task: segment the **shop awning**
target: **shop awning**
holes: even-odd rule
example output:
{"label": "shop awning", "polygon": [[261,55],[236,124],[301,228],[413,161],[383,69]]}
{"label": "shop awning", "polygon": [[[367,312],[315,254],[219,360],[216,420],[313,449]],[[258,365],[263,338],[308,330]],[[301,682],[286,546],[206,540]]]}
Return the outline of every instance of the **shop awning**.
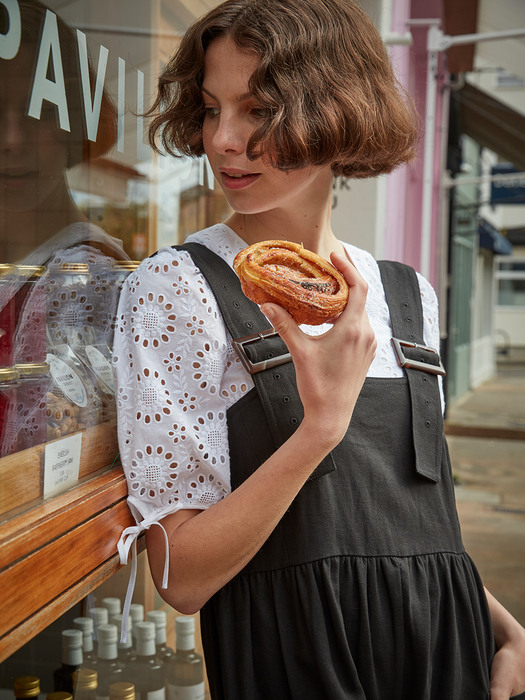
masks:
{"label": "shop awning", "polygon": [[509,255],[512,253],[513,247],[509,240],[504,236],[485,219],[480,219],[478,226],[479,242],[480,247],[489,250],[495,254],[500,255]]}
{"label": "shop awning", "polygon": [[518,170],[525,171],[525,116],[519,113],[493,98],[486,93],[467,83],[458,93],[460,112],[460,128],[462,132],[468,135],[481,145],[497,153],[502,159],[514,164]]}

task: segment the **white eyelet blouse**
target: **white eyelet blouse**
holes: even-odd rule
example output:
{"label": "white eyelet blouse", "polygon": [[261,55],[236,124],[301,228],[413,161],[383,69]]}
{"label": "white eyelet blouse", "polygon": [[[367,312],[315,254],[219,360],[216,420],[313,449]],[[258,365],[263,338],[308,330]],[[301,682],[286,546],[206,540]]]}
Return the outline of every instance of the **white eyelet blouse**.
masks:
{"label": "white eyelet blouse", "polygon": [[[253,382],[237,357],[210,288],[188,253],[165,247],[156,255],[143,261],[137,270],[130,274],[121,292],[114,343],[114,368],[117,390],[118,431],[121,458],[128,482],[128,503],[138,525],[123,532],[118,548],[123,562],[140,532],[159,522],[164,516],[184,508],[204,509],[224,498],[230,491],[229,457],[226,418],[226,410],[253,387]],[[368,373],[370,377],[401,377],[404,373],[397,363],[392,346],[390,319],[377,263],[369,253],[345,243],[348,254],[369,286],[366,307],[377,341],[377,352]],[[205,245],[231,265],[235,255],[247,245],[226,225],[220,224],[194,234],[187,239]],[[439,351],[439,330],[437,300],[434,290],[424,278],[418,276],[423,307],[425,344]],[[325,333],[328,325],[314,327],[302,326],[307,334]],[[167,586],[167,561],[164,582]]]}

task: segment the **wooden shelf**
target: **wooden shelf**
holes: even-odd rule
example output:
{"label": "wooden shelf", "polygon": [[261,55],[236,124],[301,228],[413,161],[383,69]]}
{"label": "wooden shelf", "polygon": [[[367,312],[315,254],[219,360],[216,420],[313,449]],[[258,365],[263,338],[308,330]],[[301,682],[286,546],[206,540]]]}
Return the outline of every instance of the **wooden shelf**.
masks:
{"label": "wooden shelf", "polygon": [[[68,491],[7,520],[0,524],[0,583],[5,602],[0,622],[0,663],[120,568],[116,547],[121,531],[135,523],[126,503],[127,491],[125,478],[121,467],[99,471]],[[143,548],[143,537],[138,544]]]}

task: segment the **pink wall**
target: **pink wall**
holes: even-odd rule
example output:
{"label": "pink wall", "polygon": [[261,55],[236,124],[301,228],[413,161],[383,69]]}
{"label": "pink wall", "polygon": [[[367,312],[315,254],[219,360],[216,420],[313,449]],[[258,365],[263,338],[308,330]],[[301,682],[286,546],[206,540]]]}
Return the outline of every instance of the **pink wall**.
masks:
{"label": "pink wall", "polygon": [[[420,117],[422,130],[416,158],[413,162],[390,177],[388,185],[387,204],[387,223],[385,247],[386,256],[408,263],[419,270],[421,266],[421,226],[423,191],[424,145],[424,133],[426,114],[427,50],[427,26],[412,26],[410,30],[413,37],[413,47],[393,47],[392,55],[398,76],[415,100]],[[442,134],[446,133],[446,125],[442,120],[443,104],[444,56],[440,56],[436,94],[436,115],[434,148],[432,225],[431,232],[430,283],[437,285],[437,256],[439,213],[439,185],[443,166],[442,159]],[[437,18],[442,17],[441,0],[394,0],[394,11],[392,31],[403,32],[407,30],[405,23],[409,13],[412,19]]]}

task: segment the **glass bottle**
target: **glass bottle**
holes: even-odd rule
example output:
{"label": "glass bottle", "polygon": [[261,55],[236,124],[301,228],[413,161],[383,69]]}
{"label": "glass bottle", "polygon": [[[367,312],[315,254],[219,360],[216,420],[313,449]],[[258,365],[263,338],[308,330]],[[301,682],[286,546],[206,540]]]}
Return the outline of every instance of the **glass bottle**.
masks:
{"label": "glass bottle", "polygon": [[82,633],[83,665],[91,669],[95,663],[96,665],[96,654],[93,641],[94,625],[93,619],[89,617],[78,617],[73,620],[73,624],[75,628],[79,629]]}
{"label": "glass bottle", "polygon": [[137,658],[133,670],[133,681],[135,685],[135,692],[137,700],[165,700],[166,696],[165,688],[163,664],[159,661],[156,655],[155,634],[155,626],[153,622],[146,621],[135,624],[137,648],[136,649]]}
{"label": "glass bottle", "polygon": [[96,670],[88,668],[81,668],[74,672],[73,676],[74,694],[75,700],[96,700],[97,687],[98,683],[98,675]]}
{"label": "glass bottle", "polygon": [[109,624],[109,614],[107,608],[99,607],[93,607],[88,609],[88,613],[89,617],[93,620],[94,629],[93,630],[93,638],[96,643],[98,640],[98,630],[101,625]]}
{"label": "glass bottle", "polygon": [[127,668],[131,666],[136,661],[136,654],[133,647],[132,628],[132,619],[130,614],[128,617],[127,637],[125,642],[122,642],[120,638],[120,631],[122,627],[122,614],[114,615],[110,618],[110,622],[115,625],[119,631],[118,650],[118,657],[122,664]]}
{"label": "glass bottle", "polygon": [[136,640],[137,630],[137,623],[144,621],[144,606],[139,603],[132,603],[130,606],[130,615],[132,619],[132,634],[133,642],[135,649],[137,644]]}
{"label": "glass bottle", "polygon": [[68,692],[64,691],[53,691],[55,692],[48,693],[46,696],[46,700],[72,700],[72,694]]}
{"label": "glass bottle", "polygon": [[77,629],[67,629],[62,631],[62,666],[55,670],[53,674],[54,686],[54,691],[63,691],[73,693],[73,673],[83,664],[82,643],[82,632]]}
{"label": "glass bottle", "polygon": [[176,618],[176,654],[168,661],[167,678],[167,692],[168,700],[204,700],[205,694],[203,657],[195,651],[195,621],[193,617],[183,616]]}
{"label": "glass bottle", "polygon": [[40,681],[38,677],[34,676],[23,676],[15,679],[14,684],[14,695],[17,700],[25,700],[35,698],[37,698],[40,692]]}
{"label": "glass bottle", "polygon": [[122,679],[123,666],[118,659],[118,650],[117,646],[118,636],[118,630],[116,625],[110,624],[99,626],[98,631],[97,659],[96,668],[98,675],[98,682],[96,695],[98,700],[107,700],[109,697],[109,685]]}
{"label": "glass bottle", "polygon": [[162,662],[166,662],[175,653],[173,649],[167,645],[167,638],[166,634],[167,622],[167,616],[165,611],[161,610],[152,610],[147,613],[147,619],[155,624],[156,640],[156,654]]}

